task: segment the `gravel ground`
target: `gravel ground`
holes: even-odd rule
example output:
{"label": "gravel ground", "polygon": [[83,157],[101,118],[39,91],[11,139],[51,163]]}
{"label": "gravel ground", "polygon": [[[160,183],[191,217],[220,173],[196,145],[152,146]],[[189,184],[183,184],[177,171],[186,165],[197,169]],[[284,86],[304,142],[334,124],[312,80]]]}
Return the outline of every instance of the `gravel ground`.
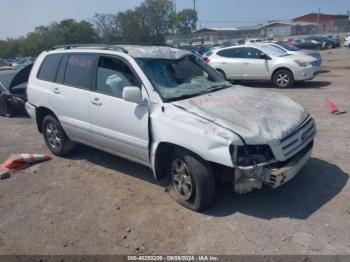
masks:
{"label": "gravel ground", "polygon": [[[97,150],[83,146],[67,159],[55,157],[50,161],[13,174],[11,178],[0,181],[0,254],[138,254],[331,254],[350,254],[350,186],[348,182],[350,169],[350,80],[350,50],[341,48],[336,50],[322,52],[324,60],[323,72],[315,80],[297,84],[295,89],[277,90],[265,83],[243,83],[250,88],[262,88],[283,93],[306,107],[316,120],[319,129],[312,158],[297,176],[287,184],[275,190],[266,189],[254,191],[245,195],[234,194],[229,186],[220,185],[214,206],[204,213],[196,213],[179,206],[164,190],[164,182],[155,183],[150,170],[136,164]],[[33,122],[26,117],[10,118],[0,118],[0,161],[5,160],[9,154],[22,152],[49,153]],[[324,103],[324,98],[329,98],[348,113],[336,116],[328,113]]]}

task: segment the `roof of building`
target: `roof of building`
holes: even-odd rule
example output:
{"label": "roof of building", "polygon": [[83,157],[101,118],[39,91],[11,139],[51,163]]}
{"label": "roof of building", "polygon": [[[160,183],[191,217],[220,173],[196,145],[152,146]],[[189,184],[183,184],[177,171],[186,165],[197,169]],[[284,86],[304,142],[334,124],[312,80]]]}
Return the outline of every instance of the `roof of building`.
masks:
{"label": "roof of building", "polygon": [[349,19],[349,16],[347,15],[338,15],[318,13],[310,13],[308,14],[307,14],[294,18],[293,21],[299,20],[304,18],[312,16],[316,17],[320,16],[320,20],[332,20],[345,19]]}

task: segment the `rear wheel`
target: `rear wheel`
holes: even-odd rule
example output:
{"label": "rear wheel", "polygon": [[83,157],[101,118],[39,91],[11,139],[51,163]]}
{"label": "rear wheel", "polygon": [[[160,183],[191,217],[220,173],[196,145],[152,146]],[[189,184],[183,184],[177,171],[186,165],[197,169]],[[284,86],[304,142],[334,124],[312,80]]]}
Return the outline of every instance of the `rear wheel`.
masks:
{"label": "rear wheel", "polygon": [[168,171],[171,178],[170,190],[169,191],[172,197],[180,204],[192,210],[199,211],[206,209],[212,204],[215,196],[215,180],[210,165],[189,151],[178,149],[180,150],[175,150],[175,152],[171,158]]}
{"label": "rear wheel", "polygon": [[60,124],[58,120],[54,117],[50,115],[48,115],[44,117],[42,124],[42,128],[45,141],[48,147],[52,153],[58,156],[64,156],[71,152],[74,148],[74,143],[68,138]]}
{"label": "rear wheel", "polygon": [[294,77],[291,71],[284,69],[280,69],[274,73],[272,80],[274,85],[279,88],[289,88],[293,86],[294,82]]}

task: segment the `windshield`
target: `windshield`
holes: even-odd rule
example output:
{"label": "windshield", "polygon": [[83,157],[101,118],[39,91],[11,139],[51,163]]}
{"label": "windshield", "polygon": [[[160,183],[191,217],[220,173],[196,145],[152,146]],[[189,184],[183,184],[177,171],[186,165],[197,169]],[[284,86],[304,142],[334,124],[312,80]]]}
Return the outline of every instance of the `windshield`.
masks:
{"label": "windshield", "polygon": [[283,42],[277,42],[279,43],[275,43],[278,45],[289,51],[296,51],[300,50],[300,49],[296,47]]}
{"label": "windshield", "polygon": [[272,57],[276,57],[287,56],[288,54],[288,53],[281,49],[277,47],[270,45],[265,45],[260,47],[261,51],[262,51],[266,54]]}
{"label": "windshield", "polygon": [[200,59],[195,56],[187,56],[178,60],[155,59],[145,58],[137,59],[137,61],[164,101],[169,102],[188,98],[220,90],[225,88],[232,87],[230,83],[223,79],[220,74],[206,64]]}

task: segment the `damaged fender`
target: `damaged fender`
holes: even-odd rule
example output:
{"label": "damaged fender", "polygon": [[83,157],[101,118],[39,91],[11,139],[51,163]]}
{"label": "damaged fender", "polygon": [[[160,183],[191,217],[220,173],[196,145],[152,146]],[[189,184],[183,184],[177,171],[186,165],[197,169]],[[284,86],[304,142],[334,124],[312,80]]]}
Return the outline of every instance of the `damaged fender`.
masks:
{"label": "damaged fender", "polygon": [[153,139],[151,145],[151,162],[154,173],[156,179],[160,178],[161,174],[156,174],[156,153],[159,145],[163,142],[172,144],[186,149],[198,155],[202,159],[229,167],[233,167],[232,157],[230,153],[230,145],[243,145],[243,141],[239,137],[229,130],[219,126],[216,124],[193,114],[171,104],[167,104],[162,106],[157,105],[150,117],[151,119],[151,135]]}

